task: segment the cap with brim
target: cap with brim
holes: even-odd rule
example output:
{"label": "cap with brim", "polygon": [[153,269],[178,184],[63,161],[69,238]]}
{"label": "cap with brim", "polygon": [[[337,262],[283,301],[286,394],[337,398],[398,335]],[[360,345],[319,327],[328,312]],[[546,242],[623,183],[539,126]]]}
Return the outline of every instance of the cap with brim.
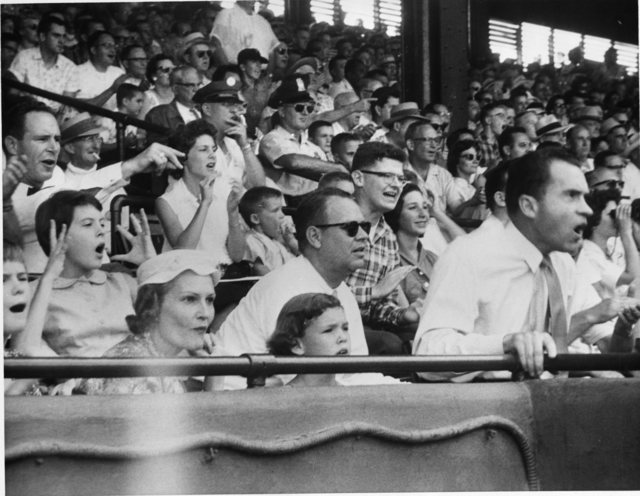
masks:
{"label": "cap with brim", "polygon": [[430,122],[426,117],[420,115],[420,110],[416,102],[404,102],[392,107],[389,118],[383,122],[383,127],[389,128],[396,122],[408,118]]}
{"label": "cap with brim", "polygon": [[610,132],[618,127],[623,127],[625,126],[611,116],[603,122],[600,129],[600,136],[607,136]]}
{"label": "cap with brim", "polygon": [[315,73],[318,69],[318,60],[314,57],[304,57],[299,59],[290,67],[286,70],[286,75],[289,76],[296,74],[297,70],[304,66],[308,66],[312,67]]}
{"label": "cap with brim", "polygon": [[201,88],[194,94],[193,99],[194,103],[202,103],[228,101],[239,103],[244,102],[240,97],[239,92],[241,88],[241,82],[235,77],[230,76],[220,81],[213,81],[207,85]]}
{"label": "cap with brim", "polygon": [[81,137],[99,134],[104,129],[97,124],[87,112],[83,112],[75,115],[61,124],[61,142],[64,144]]}
{"label": "cap with brim", "polygon": [[545,115],[540,118],[536,124],[536,134],[538,138],[548,134],[556,133],[561,132],[565,132],[569,129],[574,126],[573,124],[563,125],[560,123],[555,115]]}
{"label": "cap with brim", "polygon": [[261,56],[260,52],[254,48],[247,48],[242,50],[238,53],[237,60],[238,65],[244,64],[249,61],[255,61],[259,62],[263,64],[268,63],[267,59]]}
{"label": "cap with brim", "polygon": [[205,252],[200,250],[180,249],[163,253],[145,261],[138,268],[137,273],[138,287],[150,284],[161,284],[168,283],[184,272],[191,271],[202,276],[211,276],[213,280],[214,286],[220,281],[220,273],[214,258],[209,255]]}
{"label": "cap with brim", "polygon": [[275,91],[269,100],[268,105],[273,108],[279,107],[285,104],[291,104],[315,101],[307,90],[305,82],[302,77],[287,77],[282,81],[280,86]]}

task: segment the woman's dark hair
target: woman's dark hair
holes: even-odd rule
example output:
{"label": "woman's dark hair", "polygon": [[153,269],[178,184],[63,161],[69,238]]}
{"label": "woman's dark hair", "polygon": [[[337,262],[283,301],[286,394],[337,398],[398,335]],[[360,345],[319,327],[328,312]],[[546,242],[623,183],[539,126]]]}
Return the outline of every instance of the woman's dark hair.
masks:
{"label": "woman's dark hair", "polygon": [[63,190],[54,194],[37,208],[35,218],[35,229],[37,238],[40,245],[46,255],[50,255],[50,241],[49,237],[50,227],[50,221],[54,219],[56,227],[56,237],[60,234],[63,224],[69,228],[73,219],[76,207],[88,205],[95,207],[97,210],[102,211],[102,205],[91,193],[84,191]]}
{"label": "woman's dark hair", "polygon": [[450,150],[447,159],[447,168],[454,177],[458,177],[458,165],[461,155],[467,150],[475,147],[477,152],[477,143],[473,140],[462,140],[457,142],[456,142]]}
{"label": "woman's dark hair", "polygon": [[415,184],[410,182],[405,185],[402,190],[399,197],[394,209],[384,214],[385,220],[394,233],[397,233],[399,229],[399,221],[402,210],[404,203],[404,197],[411,192],[416,191],[422,193],[422,191],[419,186]]}
{"label": "woman's dark hair", "polygon": [[171,61],[173,63],[172,57],[164,53],[160,53],[155,55],[149,59],[146,70],[145,74],[147,81],[154,83],[155,81],[155,75],[158,69],[160,62],[167,60]]}
{"label": "woman's dark hair", "polygon": [[292,297],[282,308],[277,319],[275,331],[269,339],[267,345],[269,352],[275,355],[293,355],[292,350],[297,343],[297,339],[304,337],[306,329],[312,320],[323,314],[329,308],[342,308],[340,301],[334,296],[322,293],[305,293]]}
{"label": "woman's dark hair", "polygon": [[[168,143],[169,146],[187,155],[199,137],[203,135],[209,135],[215,140],[217,132],[214,127],[203,119],[199,119],[179,126],[173,134],[169,136]],[[175,177],[181,177],[183,173],[182,169],[171,174]]]}
{"label": "woman's dark hair", "polygon": [[595,190],[586,195],[585,196],[585,200],[593,212],[588,218],[586,227],[585,227],[583,235],[585,239],[590,239],[592,236],[595,229],[600,223],[602,219],[602,214],[608,203],[612,201],[618,204],[621,199],[621,194],[619,190],[613,189],[608,189],[604,190]]}

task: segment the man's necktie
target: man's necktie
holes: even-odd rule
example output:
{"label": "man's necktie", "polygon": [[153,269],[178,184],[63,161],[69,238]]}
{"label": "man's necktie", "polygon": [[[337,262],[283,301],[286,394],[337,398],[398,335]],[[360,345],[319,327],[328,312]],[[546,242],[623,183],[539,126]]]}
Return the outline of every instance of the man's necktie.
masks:
{"label": "man's necktie", "polygon": [[534,331],[547,332],[553,336],[558,353],[567,353],[568,348],[567,337],[567,317],[560,282],[556,272],[551,263],[548,255],[543,258],[535,278],[535,285],[527,319]]}

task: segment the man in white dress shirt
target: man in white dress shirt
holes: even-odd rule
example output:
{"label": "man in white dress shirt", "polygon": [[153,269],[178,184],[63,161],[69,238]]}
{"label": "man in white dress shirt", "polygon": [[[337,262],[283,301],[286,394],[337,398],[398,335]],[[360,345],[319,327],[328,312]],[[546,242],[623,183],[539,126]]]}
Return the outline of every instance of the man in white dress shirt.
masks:
{"label": "man in white dress shirt", "polygon": [[[564,150],[552,148],[528,154],[512,162],[508,172],[506,195],[507,210],[511,221],[502,232],[476,233],[455,240],[436,264],[424,309],[414,343],[413,353],[419,355],[493,355],[507,353],[516,355],[525,371],[535,378],[542,374],[544,353],[554,357],[557,347],[563,348],[578,339],[606,350],[626,351],[632,348],[631,326],[640,316],[640,307],[635,299],[601,301],[593,288],[577,277],[575,264],[569,253],[573,253],[582,245],[582,231],[591,212],[583,197],[589,190],[576,160]],[[535,292],[551,293],[550,284],[538,279],[545,261],[549,259],[559,284],[564,311],[566,335],[555,338],[532,323],[544,321],[542,312],[532,313]],[[453,376],[458,380],[468,380],[480,373]],[[504,373],[484,373],[483,377],[504,377]],[[620,315],[612,333],[610,318]],[[421,374],[426,378],[433,378],[432,374]]]}

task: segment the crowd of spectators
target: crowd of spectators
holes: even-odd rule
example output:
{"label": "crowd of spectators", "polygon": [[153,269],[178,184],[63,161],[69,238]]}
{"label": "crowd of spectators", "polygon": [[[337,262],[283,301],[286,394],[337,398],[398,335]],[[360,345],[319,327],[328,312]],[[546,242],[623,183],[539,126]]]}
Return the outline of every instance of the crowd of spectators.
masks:
{"label": "crowd of spectators", "polygon": [[[615,49],[607,50],[603,64],[587,61],[577,46],[562,67],[519,64],[494,57],[470,64],[467,115],[452,115],[444,102],[419,103],[402,99],[399,44],[382,33],[320,23],[289,26],[255,1],[240,1],[224,10],[218,3],[2,5],[2,76],[142,121],[118,134],[114,120],[2,85],[5,353],[54,356],[212,356],[270,352],[288,355],[515,354],[530,377],[542,376],[542,354],[631,351],[640,310],[637,285],[640,277],[640,139],[638,120],[638,79],[617,64]],[[12,394],[105,394],[243,387],[238,378],[199,381],[152,378],[72,381],[47,388],[40,382],[13,381],[4,388]],[[268,385],[379,384],[398,380],[377,374],[331,375],[270,378]],[[112,198],[133,193],[148,197],[151,210],[133,215],[113,232],[108,225]],[[129,248],[124,254],[110,251],[118,235]],[[118,140],[123,138],[124,160],[117,162]],[[500,373],[444,377],[462,380]],[[163,242],[154,244],[153,225]]]}

